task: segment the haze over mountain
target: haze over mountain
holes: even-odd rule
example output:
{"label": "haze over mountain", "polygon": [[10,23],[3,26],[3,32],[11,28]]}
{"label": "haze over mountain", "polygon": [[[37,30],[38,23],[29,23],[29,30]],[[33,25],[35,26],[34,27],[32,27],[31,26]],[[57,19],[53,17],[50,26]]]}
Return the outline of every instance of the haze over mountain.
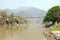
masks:
{"label": "haze over mountain", "polygon": [[32,7],[22,7],[15,10],[11,10],[7,9],[6,10],[9,15],[13,12],[15,16],[16,15],[24,17],[41,17],[45,16],[46,12],[42,10]]}
{"label": "haze over mountain", "polygon": [[[9,15],[13,13],[14,13],[15,16],[28,17],[44,17],[46,14],[47,13],[43,10],[32,7],[22,7],[15,10],[12,10],[6,9],[7,14]],[[43,18],[25,18],[27,19],[29,23],[42,23]]]}

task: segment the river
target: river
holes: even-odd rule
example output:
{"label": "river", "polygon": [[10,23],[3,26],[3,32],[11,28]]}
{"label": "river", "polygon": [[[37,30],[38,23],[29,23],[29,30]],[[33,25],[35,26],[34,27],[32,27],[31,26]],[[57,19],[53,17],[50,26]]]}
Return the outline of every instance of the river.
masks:
{"label": "river", "polygon": [[[42,24],[37,23],[33,22],[35,23],[30,23],[22,25],[22,26],[17,29],[14,29],[13,31],[9,30],[7,30],[1,29],[3,30],[5,31],[0,32],[0,40],[46,40],[43,34],[43,32],[45,29],[46,28],[42,27]],[[16,31],[14,31],[14,30],[15,30]]]}

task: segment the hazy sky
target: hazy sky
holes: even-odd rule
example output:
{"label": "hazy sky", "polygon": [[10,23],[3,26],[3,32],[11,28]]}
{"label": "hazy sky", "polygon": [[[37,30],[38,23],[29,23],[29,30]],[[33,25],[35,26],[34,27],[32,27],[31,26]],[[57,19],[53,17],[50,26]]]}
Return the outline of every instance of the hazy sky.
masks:
{"label": "hazy sky", "polygon": [[60,5],[60,0],[0,0],[0,9],[8,9],[6,8],[11,9],[16,9],[20,7],[33,7],[47,11],[47,10],[53,6]]}

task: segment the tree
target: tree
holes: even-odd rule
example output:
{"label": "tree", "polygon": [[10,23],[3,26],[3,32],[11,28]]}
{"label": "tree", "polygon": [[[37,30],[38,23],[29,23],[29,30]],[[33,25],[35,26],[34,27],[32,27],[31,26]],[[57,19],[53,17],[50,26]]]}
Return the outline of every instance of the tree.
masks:
{"label": "tree", "polygon": [[2,22],[3,18],[1,14],[2,14],[2,11],[0,11],[0,22]]}
{"label": "tree", "polygon": [[6,11],[4,9],[1,14],[2,18],[3,17],[7,16]]}
{"label": "tree", "polygon": [[10,24],[11,23],[15,22],[14,18],[12,17],[10,17],[9,20]]}
{"label": "tree", "polygon": [[0,21],[3,23],[7,23],[5,22],[6,20],[7,15],[5,10],[2,10],[0,13]]}
{"label": "tree", "polygon": [[15,22],[19,24],[20,22],[20,18],[21,17],[17,16],[13,19],[15,19]]}
{"label": "tree", "polygon": [[49,22],[47,23],[52,22],[53,25],[56,21],[60,20],[60,6],[55,6],[53,7],[48,10],[46,15],[43,21],[44,23]]}

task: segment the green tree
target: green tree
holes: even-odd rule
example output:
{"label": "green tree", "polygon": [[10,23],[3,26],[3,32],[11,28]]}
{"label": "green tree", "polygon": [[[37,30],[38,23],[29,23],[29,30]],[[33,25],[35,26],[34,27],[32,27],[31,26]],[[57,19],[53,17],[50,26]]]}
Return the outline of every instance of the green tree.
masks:
{"label": "green tree", "polygon": [[17,16],[14,18],[16,23],[19,23],[20,22],[20,18],[21,17]]}
{"label": "green tree", "polygon": [[3,17],[7,16],[6,11],[4,9],[1,14],[2,18]]}
{"label": "green tree", "polygon": [[11,23],[15,22],[14,16],[13,13],[10,15],[9,22]]}
{"label": "green tree", "polygon": [[15,20],[12,16],[11,18],[10,16],[9,21],[11,23],[15,22]]}
{"label": "green tree", "polygon": [[55,6],[53,7],[48,10],[46,15],[43,21],[44,23],[49,22],[47,23],[52,22],[53,24],[57,21],[60,20],[60,6]]}
{"label": "green tree", "polygon": [[0,13],[0,21],[4,23],[5,23],[7,15],[5,10],[2,10]]}

